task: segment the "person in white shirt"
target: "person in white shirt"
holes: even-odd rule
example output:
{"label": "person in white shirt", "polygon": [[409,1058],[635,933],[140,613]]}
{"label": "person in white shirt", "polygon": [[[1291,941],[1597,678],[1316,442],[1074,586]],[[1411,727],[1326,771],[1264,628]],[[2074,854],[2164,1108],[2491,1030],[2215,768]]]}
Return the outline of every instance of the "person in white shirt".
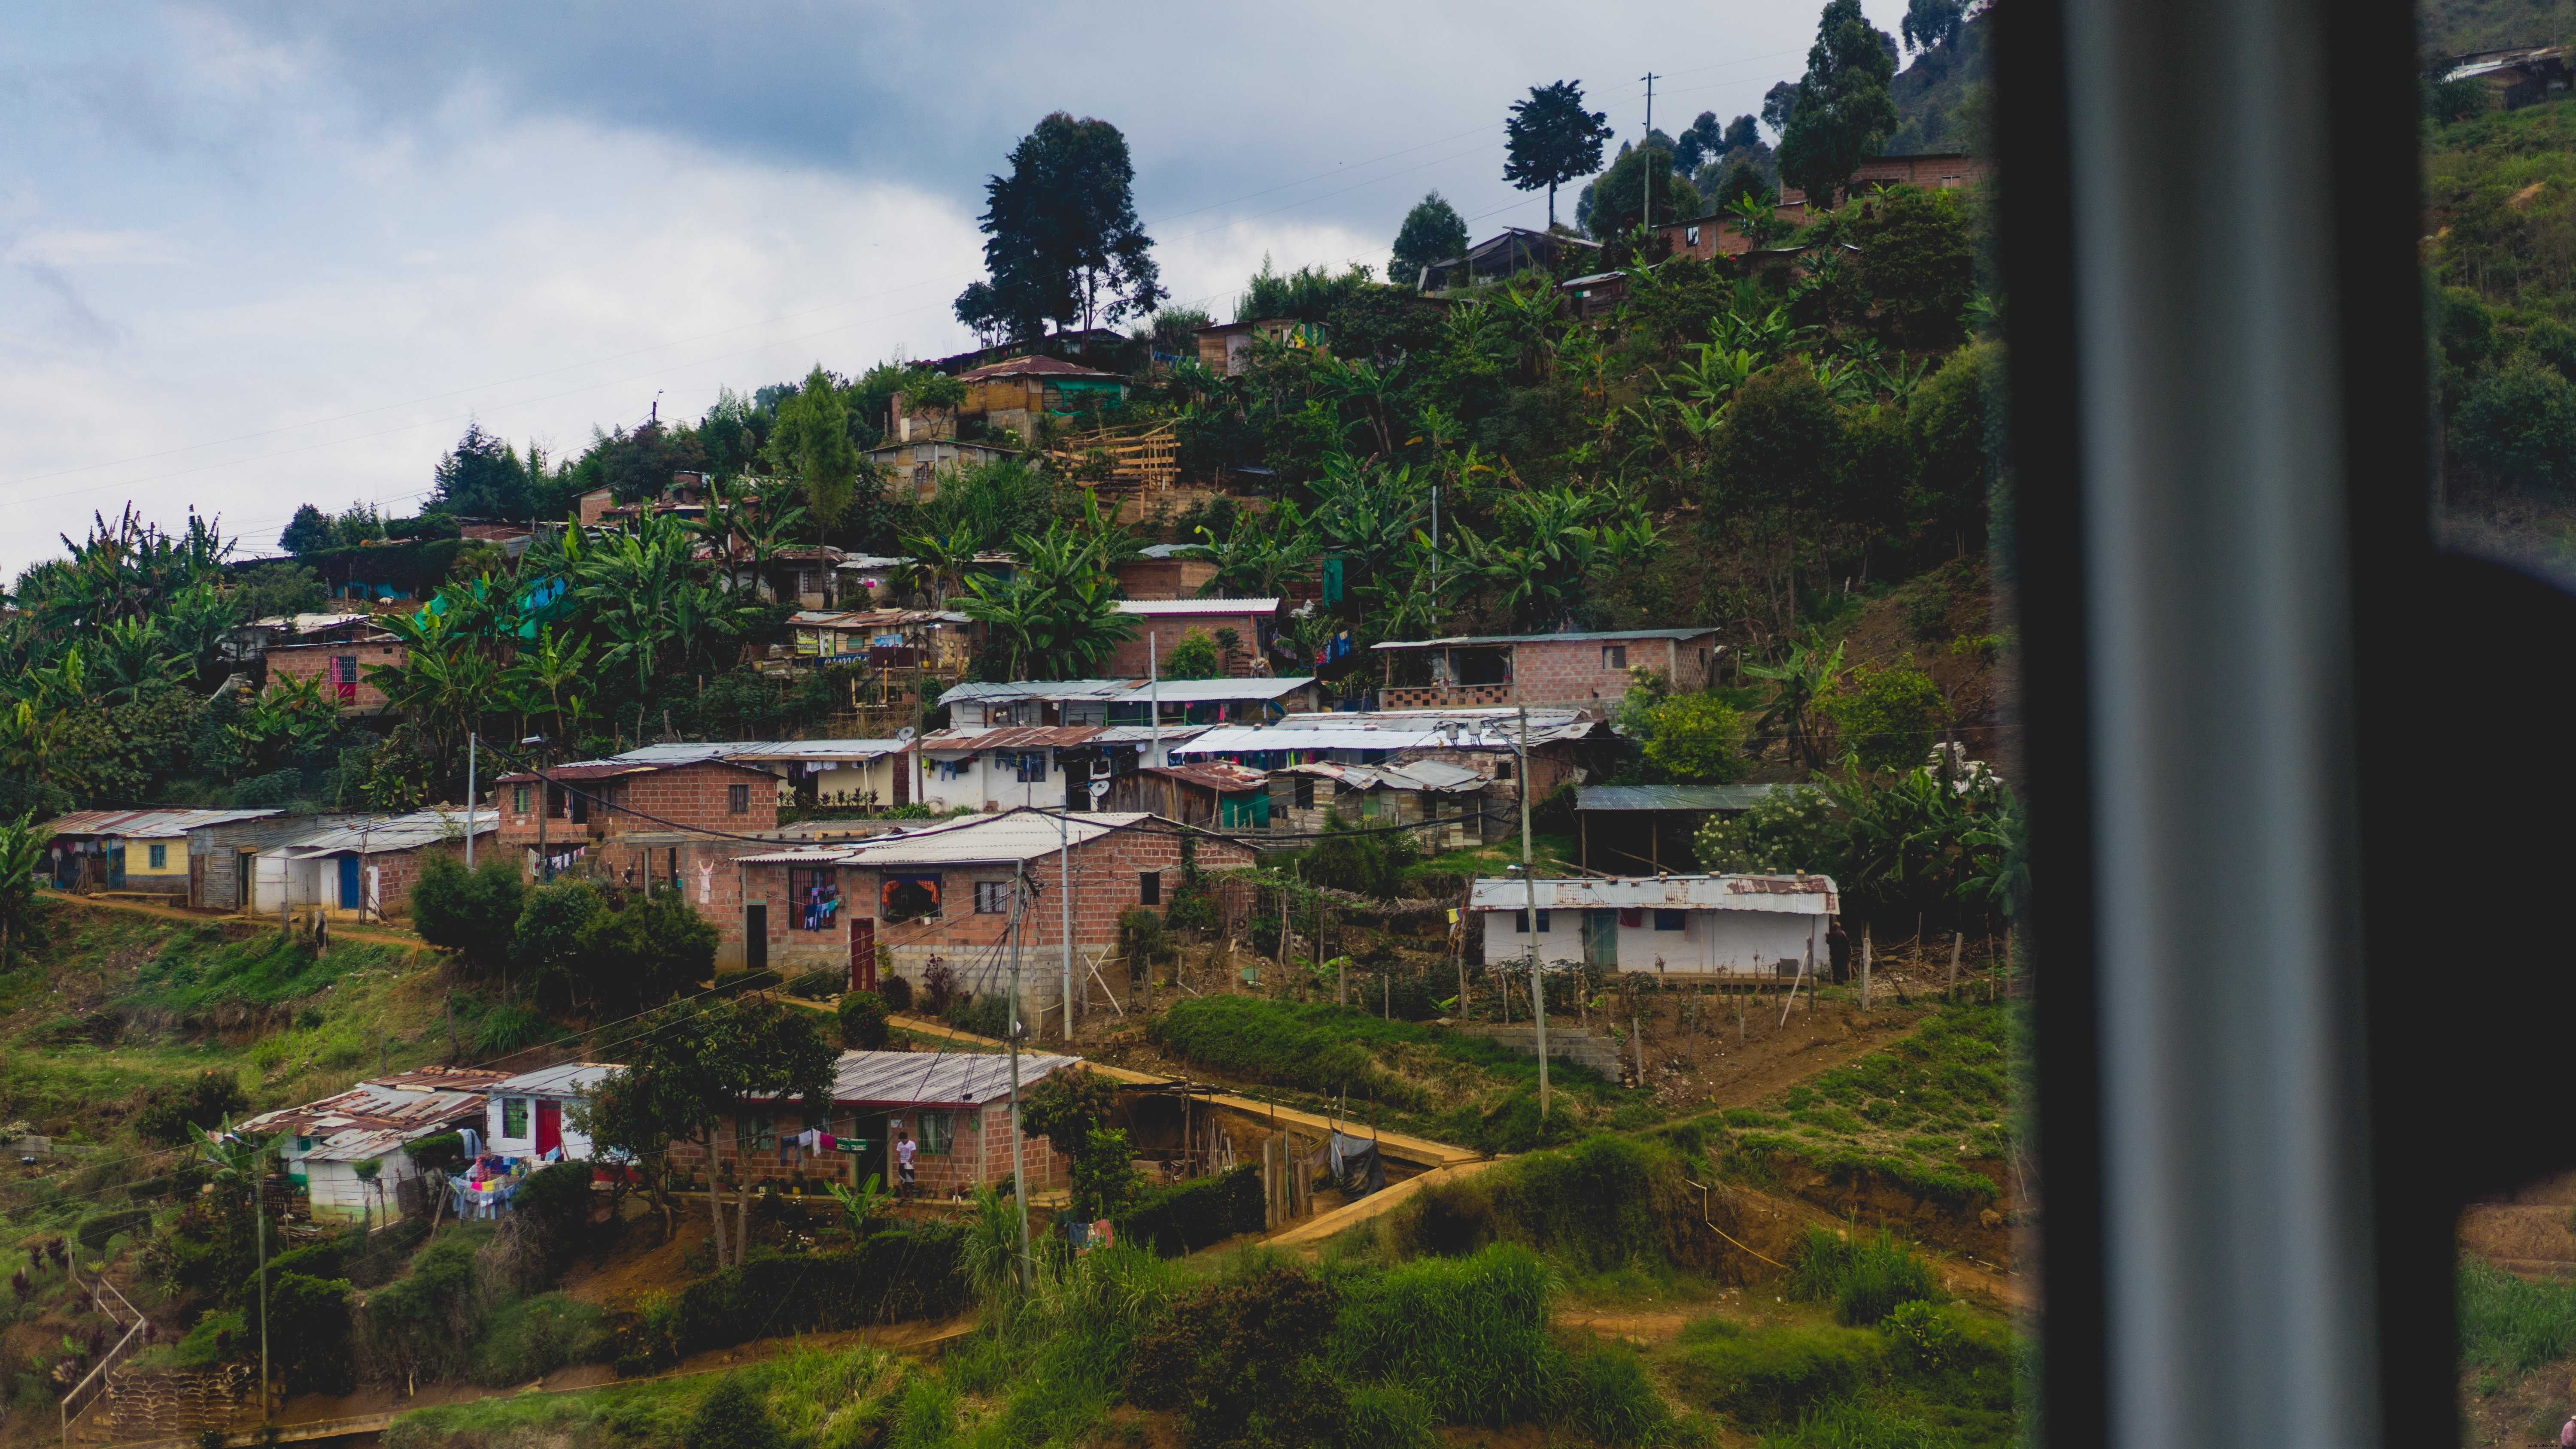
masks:
{"label": "person in white shirt", "polygon": [[908,1132],[898,1132],[894,1151],[897,1159],[899,1192],[907,1197],[913,1192],[916,1180],[914,1160],[917,1149]]}

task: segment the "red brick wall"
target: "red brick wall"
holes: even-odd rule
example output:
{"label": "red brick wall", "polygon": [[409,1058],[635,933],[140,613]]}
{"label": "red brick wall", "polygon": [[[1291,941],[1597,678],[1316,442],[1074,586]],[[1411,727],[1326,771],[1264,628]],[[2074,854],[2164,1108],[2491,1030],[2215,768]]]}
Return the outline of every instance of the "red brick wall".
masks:
{"label": "red brick wall", "polygon": [[407,651],[398,643],[364,642],[277,646],[266,650],[265,663],[270,674],[302,680],[319,677],[324,681],[324,698],[331,698],[330,660],[335,656],[356,657],[358,678],[353,702],[343,706],[343,713],[379,714],[386,706],[386,696],[368,680],[371,666],[402,666],[407,660]]}
{"label": "red brick wall", "polygon": [[[666,833],[674,827],[753,835],[777,829],[777,779],[764,772],[713,760],[643,773],[569,784],[593,796],[587,823],[574,826],[569,817],[569,802],[544,828],[550,848],[588,838],[602,851],[616,856],[627,849],[615,842],[624,835]],[[524,848],[536,845],[541,788],[535,780],[513,782],[506,779],[494,785],[501,840],[507,846]],[[748,811],[730,814],[728,786],[748,786]],[[516,809],[516,784],[528,785],[529,810]],[[737,841],[739,855],[758,847]]]}
{"label": "red brick wall", "polygon": [[[1609,640],[1574,638],[1513,644],[1513,679],[1508,685],[1390,687],[1381,692],[1381,706],[1390,709],[1512,705],[1553,706],[1606,710],[1624,696],[1631,682],[1626,670],[1641,666],[1665,672],[1676,690],[1695,692],[1715,682],[1716,638],[1713,632],[1697,638]],[[1610,650],[1624,650],[1624,664],[1607,662],[1621,657]]]}
{"label": "red brick wall", "polygon": [[[1213,561],[1196,559],[1146,559],[1135,560],[1119,565],[1116,572],[1122,595],[1131,600],[1176,600],[1196,597],[1198,589],[1215,576],[1217,566]],[[1246,632],[1247,647],[1251,636]]]}
{"label": "red brick wall", "polygon": [[1104,674],[1114,678],[1146,678],[1149,664],[1148,640],[1152,638],[1155,656],[1166,661],[1187,630],[1196,629],[1213,639],[1218,628],[1233,628],[1240,637],[1237,658],[1247,662],[1257,657],[1261,642],[1260,623],[1270,616],[1244,611],[1181,615],[1130,615],[1138,627],[1135,636],[1119,644]]}
{"label": "red brick wall", "polygon": [[[1012,1178],[1012,1131],[1007,1100],[975,1109],[951,1108],[957,1120],[949,1154],[916,1154],[916,1182],[923,1197],[947,1197],[959,1188],[1004,1184]],[[808,1179],[838,1180],[855,1187],[862,1168],[859,1157],[838,1153],[808,1153],[791,1143],[739,1152],[734,1121],[728,1116],[719,1127],[716,1151],[717,1169],[743,1182],[782,1181],[801,1170]],[[1054,1190],[1069,1185],[1070,1159],[1047,1138],[1030,1137],[1024,1150],[1024,1169],[1031,1192]],[[674,1166],[697,1174],[706,1171],[706,1151],[694,1143],[675,1143],[669,1155]],[[912,1109],[896,1109],[889,1114],[889,1131],[908,1131],[920,1140]],[[776,1130],[782,1139],[803,1131],[801,1117],[789,1112],[779,1116]],[[855,1108],[843,1108],[838,1118],[845,1126]]]}

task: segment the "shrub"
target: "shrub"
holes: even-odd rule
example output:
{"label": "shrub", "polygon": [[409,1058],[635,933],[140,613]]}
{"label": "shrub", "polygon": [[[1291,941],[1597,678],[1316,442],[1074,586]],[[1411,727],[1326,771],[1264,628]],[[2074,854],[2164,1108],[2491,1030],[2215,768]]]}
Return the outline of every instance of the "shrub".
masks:
{"label": "shrub", "polygon": [[1938,1374],[1948,1367],[1956,1355],[1958,1336],[1955,1326],[1936,1304],[1920,1299],[1899,1303],[1880,1323],[1890,1340],[1892,1358],[1899,1367],[1916,1374]]}
{"label": "shrub", "polygon": [[1345,1414],[1343,1384],[1326,1367],[1321,1351],[1332,1339],[1339,1296],[1330,1285],[1303,1271],[1273,1260],[1259,1259],[1176,1306],[1162,1322],[1138,1335],[1129,1364],[1128,1397],[1144,1408],[1179,1408],[1192,1444],[1305,1445],[1334,1443]]}
{"label": "shrub", "polygon": [[1885,667],[1866,661],[1844,679],[1836,682],[1818,701],[1816,710],[1835,725],[1840,743],[1868,770],[1909,769],[1922,763],[1932,747],[1935,719],[1944,709],[1943,695],[1931,678],[1908,659]]}
{"label": "shrub", "polygon": [[832,1000],[842,994],[848,981],[848,974],[845,970],[817,969],[800,973],[788,981],[784,989],[786,994],[802,999],[820,1002]]}
{"label": "shrub", "polygon": [[1166,1258],[1203,1249],[1238,1233],[1262,1231],[1267,1209],[1258,1168],[1246,1165],[1219,1174],[1145,1192],[1124,1216],[1123,1237],[1132,1242],[1150,1245]]}
{"label": "shrub", "polygon": [[404,1152],[413,1162],[428,1167],[440,1167],[461,1164],[463,1157],[463,1144],[461,1134],[454,1132],[446,1132],[418,1139],[405,1145]]}
{"label": "shrub", "polygon": [[1495,1235],[1492,1204],[1479,1181],[1469,1178],[1443,1180],[1423,1187],[1397,1209],[1391,1225],[1396,1243],[1409,1254],[1428,1254],[1444,1257],[1463,1257],[1486,1245]]}
{"label": "shrub", "polygon": [[888,1012],[885,1002],[878,994],[868,991],[852,991],[841,996],[837,1011],[841,1045],[846,1048],[871,1051],[882,1050],[889,1040]]}
{"label": "shrub", "polygon": [[913,987],[909,979],[893,974],[889,971],[881,971],[877,990],[889,1011],[895,1013],[910,1013],[913,1008]]}
{"label": "shrub", "polygon": [[1133,1153],[1125,1130],[1094,1127],[1087,1132],[1070,1168],[1069,1207],[1077,1220],[1089,1220],[1119,1215],[1142,1187],[1142,1178],[1133,1165]]}
{"label": "shrub", "polygon": [[[948,1224],[927,1224],[910,1230],[875,1232],[852,1250],[755,1259],[689,1285],[678,1298],[676,1327],[669,1335],[670,1351],[682,1356],[763,1336],[839,1330],[955,1312],[967,1303],[960,1256],[964,1231]],[[631,1316],[616,1324],[621,1363],[629,1361],[626,1342],[644,1326]]]}
{"label": "shrub", "polygon": [[513,1003],[496,1006],[487,1011],[479,1024],[474,1040],[475,1054],[486,1059],[509,1054],[544,1040],[553,1029],[543,1014],[531,1006]]}
{"label": "shrub", "polygon": [[1011,1028],[1010,1004],[1005,995],[989,993],[978,997],[962,998],[945,1013],[948,1023],[962,1031],[995,1040],[1003,1039]]}
{"label": "shrub", "polygon": [[1347,1379],[1380,1377],[1418,1392],[1442,1422],[1495,1425],[1543,1417],[1553,1407],[1562,1354],[1545,1331],[1549,1307],[1561,1284],[1537,1254],[1516,1245],[1498,1243],[1462,1260],[1424,1259],[1406,1263],[1353,1285],[1333,1327],[1333,1362]]}
{"label": "shrub", "polygon": [[1660,1148],[1616,1136],[1598,1135],[1565,1149],[1532,1154],[1486,1173],[1479,1181],[1505,1238],[1527,1244],[1590,1272],[1667,1258],[1669,1245],[1654,1207],[1654,1177],[1674,1172],[1668,1153]]}
{"label": "shrub", "polygon": [[527,890],[520,863],[496,849],[469,871],[458,859],[441,851],[425,851],[420,873],[408,896],[412,925],[425,942],[456,951],[474,970],[493,970],[508,959],[512,938],[524,910]]}
{"label": "shrub", "polygon": [[1576,1355],[1568,1367],[1564,1392],[1567,1420],[1593,1440],[1606,1444],[1636,1446],[1663,1446],[1681,1441],[1683,1431],[1650,1380],[1637,1354],[1621,1345],[1597,1344]]}
{"label": "shrub", "polygon": [[1791,1287],[1793,1295],[1809,1301],[1834,1303],[1838,1321],[1851,1326],[1876,1325],[1904,1301],[1935,1298],[1937,1291],[1927,1264],[1884,1228],[1871,1237],[1853,1237],[1811,1227],[1800,1250]]}
{"label": "shrub", "polygon": [[268,1297],[268,1326],[272,1357],[288,1383],[305,1390],[333,1394],[345,1393],[355,1382],[349,1351],[351,1285],[344,1279],[322,1279],[291,1271],[282,1273],[271,1270]]}
{"label": "shrub", "polygon": [[471,1353],[471,1377],[479,1384],[496,1387],[524,1384],[570,1364],[595,1360],[607,1347],[599,1308],[568,1299],[559,1293],[550,1293],[509,1303],[486,1318],[475,1335]]}
{"label": "shrub", "polygon": [[1705,1397],[1712,1407],[1754,1424],[1787,1422],[1826,1402],[1851,1395],[1869,1380],[1882,1348],[1877,1334],[1845,1328],[1774,1328],[1750,1333],[1725,1320],[1704,1320],[1683,1334],[1687,1344],[1679,1360],[1677,1378],[1686,1389]]}
{"label": "shrub", "polygon": [[1751,767],[1742,749],[1745,726],[1739,714],[1715,693],[1678,694],[1653,707],[1647,717],[1651,732],[1642,745],[1646,763],[1677,782],[1723,784],[1741,778]]}
{"label": "shrub", "polygon": [[136,1207],[98,1211],[84,1217],[74,1231],[74,1238],[82,1247],[92,1253],[100,1252],[112,1237],[145,1226],[151,1221],[152,1211],[148,1208]]}
{"label": "shrub", "polygon": [[543,1166],[524,1181],[513,1199],[512,1217],[521,1242],[532,1261],[528,1264],[537,1285],[548,1284],[579,1255],[593,1205],[591,1186],[595,1172],[588,1162],[568,1161]]}
{"label": "shrub", "polygon": [[702,1401],[682,1436],[682,1449],[785,1449],[786,1439],[763,1399],[750,1391],[741,1374],[727,1374]]}
{"label": "shrub", "polygon": [[246,1110],[249,1104],[234,1075],[206,1070],[183,1086],[156,1088],[148,1095],[134,1122],[139,1133],[149,1140],[167,1146],[182,1146],[196,1140],[195,1128],[216,1128],[232,1115]]}

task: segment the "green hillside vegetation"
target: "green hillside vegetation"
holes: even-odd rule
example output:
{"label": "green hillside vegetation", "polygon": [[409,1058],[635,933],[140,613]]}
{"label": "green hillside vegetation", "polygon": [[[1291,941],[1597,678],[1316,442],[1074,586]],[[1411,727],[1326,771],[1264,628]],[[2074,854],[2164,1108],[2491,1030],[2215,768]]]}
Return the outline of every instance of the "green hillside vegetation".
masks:
{"label": "green hillside vegetation", "polygon": [[2444,428],[2443,497],[2454,535],[2475,547],[2529,558],[2564,571],[2571,556],[2571,524],[2576,518],[2576,309],[2576,108],[2563,100],[2426,127],[2427,258],[2437,345],[2433,358]]}

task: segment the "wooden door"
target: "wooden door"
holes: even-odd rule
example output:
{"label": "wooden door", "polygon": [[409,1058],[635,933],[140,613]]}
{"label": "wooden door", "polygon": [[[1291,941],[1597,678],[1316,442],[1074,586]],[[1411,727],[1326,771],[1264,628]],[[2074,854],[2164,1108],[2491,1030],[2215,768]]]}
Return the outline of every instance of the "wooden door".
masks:
{"label": "wooden door", "polygon": [[850,947],[849,976],[851,990],[872,991],[877,988],[877,976],[873,919],[852,917],[850,921]]}
{"label": "wooden door", "polygon": [[743,912],[744,926],[744,941],[743,964],[746,971],[766,970],[767,943],[766,936],[766,901],[753,901],[745,904]]}

